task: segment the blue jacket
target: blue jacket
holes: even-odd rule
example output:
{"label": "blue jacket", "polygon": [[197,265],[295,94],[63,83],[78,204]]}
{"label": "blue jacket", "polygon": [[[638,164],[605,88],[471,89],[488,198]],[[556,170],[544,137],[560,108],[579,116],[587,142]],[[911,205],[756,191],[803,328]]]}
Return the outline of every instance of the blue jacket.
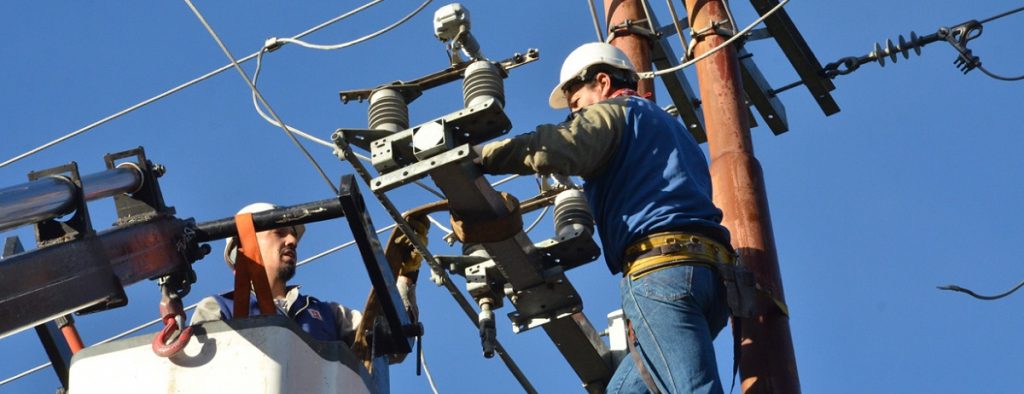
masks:
{"label": "blue jacket", "polygon": [[481,164],[488,173],[551,174],[579,175],[585,179],[585,193],[594,215],[606,262],[612,273],[621,273],[625,248],[634,241],[653,232],[679,230],[699,233],[713,238],[725,244],[729,243],[729,232],[720,224],[723,213],[713,204],[710,176],[705,155],[686,128],[674,117],[658,107],[654,102],[635,96],[618,96],[583,108],[562,124],[537,126],[535,131],[486,145],[481,152]]}
{"label": "blue jacket", "polygon": [[[338,341],[343,339],[338,331],[334,309],[330,303],[322,302],[314,297],[300,294],[287,312],[276,307],[278,314],[286,315],[299,325],[301,329],[317,340],[326,341]],[[221,309],[221,319],[228,320],[232,318],[234,305],[233,295],[231,292],[214,296]],[[255,296],[250,294],[249,315],[254,316],[261,314]]]}

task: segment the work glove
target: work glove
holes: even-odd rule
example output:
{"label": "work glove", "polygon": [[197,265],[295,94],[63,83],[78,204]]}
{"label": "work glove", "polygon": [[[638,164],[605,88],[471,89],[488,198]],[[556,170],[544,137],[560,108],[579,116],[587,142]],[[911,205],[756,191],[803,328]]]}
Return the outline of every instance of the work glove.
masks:
{"label": "work glove", "polygon": [[[401,267],[398,273],[411,273],[419,270],[424,257],[416,250],[412,243],[402,231],[396,229],[397,235],[394,241],[387,251],[389,255],[387,260],[392,261],[396,260],[401,261]],[[424,245],[429,244],[426,235],[429,229],[429,223],[426,216],[412,216],[407,218],[408,222],[417,234]]]}

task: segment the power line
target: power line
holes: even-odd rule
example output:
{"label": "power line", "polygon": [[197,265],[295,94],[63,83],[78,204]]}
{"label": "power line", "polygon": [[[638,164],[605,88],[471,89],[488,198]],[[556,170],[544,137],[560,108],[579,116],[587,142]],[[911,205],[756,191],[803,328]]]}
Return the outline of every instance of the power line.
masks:
{"label": "power line", "polygon": [[721,44],[697,57],[673,67],[666,69],[656,71],[642,72],[638,73],[641,79],[651,79],[655,77],[675,72],[690,66],[708,57],[740,39],[744,37],[754,28],[776,12],[782,9],[791,0],[784,0],[742,30],[736,33],[730,38]]}
{"label": "power line", "polygon": [[[210,78],[233,67],[232,63],[221,67],[150,98],[124,109],[81,128],[26,152],[0,163],[0,169],[67,140],[150,104]],[[384,0],[374,0],[293,36],[292,39],[299,39],[358,13],[383,1]],[[239,64],[253,59],[258,55],[259,51],[238,60]]]}
{"label": "power line", "polygon": [[199,11],[190,0],[183,0],[193,12],[221,49],[225,55],[231,62],[233,66],[259,100],[262,105],[266,107],[268,111],[277,123],[315,168],[315,169],[329,186],[335,194],[338,194],[338,189],[329,178],[317,162],[308,151],[294,135],[272,108],[242,69],[237,61],[214,30]]}
{"label": "power line", "polygon": [[980,295],[970,290],[954,284],[936,287],[941,290],[946,290],[960,292],[967,294],[975,298],[983,300],[996,300],[1007,296],[1015,292],[1024,286],[1024,281],[1021,281],[1013,288],[1005,292],[991,296]]}
{"label": "power line", "polygon": [[368,35],[343,43],[331,45],[324,45],[314,44],[292,38],[274,39],[270,39],[271,43],[267,46],[276,46],[280,43],[292,43],[304,47],[312,49],[329,50],[334,50],[344,48],[350,46],[372,39],[393,29],[404,23],[419,13],[423,9],[430,4],[432,0],[425,0],[423,3],[409,14],[392,24],[382,29]]}
{"label": "power line", "polygon": [[984,24],[1004,17],[1018,12],[1024,11],[1024,7],[1020,7],[997,15],[979,21],[980,24]]}
{"label": "power line", "polygon": [[597,42],[604,42],[604,40],[600,26],[596,10],[594,3],[594,0],[586,0],[591,14],[597,38]]}

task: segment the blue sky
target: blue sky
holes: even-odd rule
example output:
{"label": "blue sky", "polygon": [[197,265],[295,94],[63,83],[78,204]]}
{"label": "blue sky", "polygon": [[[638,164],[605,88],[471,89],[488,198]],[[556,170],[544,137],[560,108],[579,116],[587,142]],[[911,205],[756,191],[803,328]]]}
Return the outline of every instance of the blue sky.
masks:
{"label": "blue sky", "polygon": [[[989,303],[934,289],[952,282],[989,294],[1004,290],[1024,278],[1018,247],[1024,240],[1022,131],[1020,115],[1024,84],[995,81],[976,71],[964,76],[953,67],[954,50],[943,42],[925,46],[922,55],[881,68],[873,63],[837,80],[833,95],[843,111],[826,118],[802,86],[782,94],[791,131],[776,137],[764,126],[752,130],[758,157],[764,169],[802,387],[807,393],[918,392],[1017,392],[1023,383],[1021,348],[1015,340],[1024,327],[1022,294]],[[225,64],[226,59],[183,2],[21,2],[7,4],[0,18],[6,34],[0,50],[0,160],[5,160]],[[166,200],[180,215],[202,221],[223,218],[254,200],[293,204],[330,197],[332,193],[281,131],[256,116],[244,81],[232,70],[29,158],[0,169],[0,188],[24,182],[28,172],[76,160],[84,174],[102,171],[102,154],[145,146],[148,157],[169,169],[161,182]],[[410,22],[376,39],[331,53],[289,46],[266,56],[259,87],[281,117],[292,126],[326,139],[338,127],[365,127],[366,103],[341,105],[336,92],[429,74],[447,66],[443,45],[432,36],[430,17],[444,2],[435,2]],[[547,107],[546,100],[564,56],[579,44],[596,39],[585,1],[464,2],[473,16],[473,32],[490,58],[501,59],[530,48],[540,48],[541,61],[514,70],[506,83],[507,110],[517,134],[566,116]],[[786,8],[821,62],[869,52],[874,42],[915,31],[921,36],[972,18],[980,19],[1021,5],[1013,1],[796,2]],[[477,333],[445,291],[424,281],[418,293],[427,334],[424,344],[428,363],[441,392],[519,392],[517,384],[498,360],[481,358]],[[268,36],[287,37],[362,4],[349,2],[254,2],[238,0],[195,3],[238,58],[257,51]],[[512,334],[505,309],[499,311],[499,337],[540,392],[576,392],[579,382],[542,331]],[[295,280],[308,293],[361,308],[369,286],[356,250],[348,249],[301,268]],[[129,288],[128,307],[77,319],[85,343],[94,343],[158,316],[156,284],[144,281]],[[1018,29],[1024,14],[986,24],[984,34],[969,45],[990,70],[1007,75],[1024,73]],[[599,261],[568,273],[584,300],[585,312],[599,330],[618,303],[616,280]],[[313,43],[339,43],[375,31],[411,11],[419,1],[387,2],[306,38]],[[0,380],[47,361],[33,333],[25,332],[0,340]],[[213,243],[214,253],[194,265],[200,277],[187,303],[231,287],[230,273],[218,256],[222,243]],[[457,110],[463,103],[457,83],[430,91],[410,106],[413,124]],[[797,78],[773,41],[756,41],[747,46],[771,84],[777,88]],[[335,221],[311,225],[299,249],[301,259],[351,239],[344,223]],[[59,383],[48,369],[0,388],[0,392],[51,392]],[[393,392],[430,392],[425,377],[415,377],[412,361],[392,369]],[[402,210],[432,201],[432,196],[411,185],[389,193]],[[323,147],[306,144],[333,179],[353,171]],[[116,219],[110,199],[90,203],[94,226],[101,231]],[[732,358],[728,328],[716,341],[721,375],[728,376]],[[535,181],[525,177],[502,188],[524,199],[536,193]],[[755,19],[749,3],[733,3],[739,25]],[[441,242],[442,231],[433,230],[430,241],[435,254],[455,254]],[[535,242],[552,236],[549,218],[530,235]],[[32,245],[31,227],[2,233]],[[370,201],[377,227],[390,223],[378,205]],[[664,3],[652,2],[660,20],[671,20]],[[668,105],[667,95],[659,88],[659,104]]]}

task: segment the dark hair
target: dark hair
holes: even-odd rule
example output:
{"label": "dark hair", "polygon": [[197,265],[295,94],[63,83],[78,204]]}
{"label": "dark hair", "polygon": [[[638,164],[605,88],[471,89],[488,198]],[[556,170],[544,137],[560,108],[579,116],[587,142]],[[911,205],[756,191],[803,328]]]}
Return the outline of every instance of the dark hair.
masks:
{"label": "dark hair", "polygon": [[592,83],[595,77],[600,73],[604,73],[610,76],[611,82],[611,87],[613,90],[624,89],[631,89],[636,90],[638,83],[633,73],[608,65],[602,64],[598,64],[588,68],[583,79],[586,84]]}

